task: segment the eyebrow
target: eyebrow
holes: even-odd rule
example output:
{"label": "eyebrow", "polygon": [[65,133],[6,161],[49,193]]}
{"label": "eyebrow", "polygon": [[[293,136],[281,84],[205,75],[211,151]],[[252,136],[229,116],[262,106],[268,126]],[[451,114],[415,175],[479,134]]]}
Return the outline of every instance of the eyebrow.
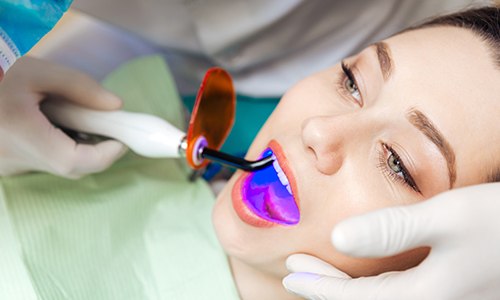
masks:
{"label": "eyebrow", "polygon": [[393,62],[389,46],[384,42],[378,42],[372,45],[373,47],[374,45],[376,52],[377,56],[384,80],[387,80],[391,75],[393,68],[394,63]]}
{"label": "eyebrow", "polygon": [[447,163],[449,178],[450,185],[450,189],[452,188],[454,183],[456,179],[456,175],[455,154],[452,148],[440,131],[436,128],[428,117],[420,111],[413,108],[408,111],[407,118],[410,123],[423,133],[429,140],[435,144],[441,153],[444,157]]}
{"label": "eyebrow", "polygon": [[[446,160],[447,164],[450,186],[451,189],[456,179],[456,173],[455,154],[451,146],[444,137],[440,131],[436,128],[428,117],[419,110],[413,108],[409,110],[407,117],[410,123],[423,133],[429,140],[435,144]],[[377,42],[372,45],[375,49],[382,74],[385,81],[391,76],[394,68],[394,63],[391,54],[390,48],[386,42]]]}

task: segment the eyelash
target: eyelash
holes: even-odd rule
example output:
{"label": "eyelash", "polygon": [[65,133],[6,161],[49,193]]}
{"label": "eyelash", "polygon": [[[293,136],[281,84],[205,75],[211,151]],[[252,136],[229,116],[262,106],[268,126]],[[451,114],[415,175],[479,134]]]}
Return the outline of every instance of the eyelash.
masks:
{"label": "eyelash", "polygon": [[[390,146],[384,143],[381,144],[386,151],[379,151],[379,162],[377,166],[380,170],[392,180],[397,183],[401,183],[415,191],[421,193],[420,189],[418,187],[400,157],[394,149]],[[389,160],[393,157],[397,162],[396,164],[400,167],[401,171],[396,172],[389,167]],[[401,173],[401,175],[397,174]]]}
{"label": "eyelash", "polygon": [[[421,194],[421,192],[417,185],[398,154],[389,144],[381,143],[385,151],[379,151],[379,162],[377,167],[394,182],[402,184],[411,189]],[[355,101],[358,106],[363,107],[363,102],[360,90],[353,72],[351,68],[342,60],[341,65],[343,73],[338,83],[341,92],[351,100]],[[352,92],[346,86],[347,80],[351,81],[354,86],[360,99],[356,99]],[[390,168],[389,161],[392,157],[397,162],[396,164],[401,169],[398,173]],[[388,152],[388,156],[386,152]],[[397,174],[401,173],[401,175]]]}
{"label": "eyelash", "polygon": [[[353,73],[352,69],[343,61],[341,63],[341,67],[343,72],[338,83],[338,85],[339,89],[344,96],[348,98],[352,101],[356,101],[354,102],[361,107],[363,107],[363,99],[357,83],[356,78]],[[357,92],[357,97],[354,96],[352,91],[349,90],[346,85],[349,80],[353,85],[354,85]]]}

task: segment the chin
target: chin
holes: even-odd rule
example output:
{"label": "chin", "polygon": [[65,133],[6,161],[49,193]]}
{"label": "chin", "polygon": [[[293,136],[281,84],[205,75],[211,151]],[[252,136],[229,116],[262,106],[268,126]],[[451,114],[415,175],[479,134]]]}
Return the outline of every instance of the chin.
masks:
{"label": "chin", "polygon": [[235,218],[231,203],[231,193],[236,177],[233,175],[226,185],[219,194],[214,205],[212,213],[212,221],[216,235],[222,247],[226,253],[231,256],[238,256],[244,252],[245,239],[243,237],[239,224],[237,224],[238,220]]}
{"label": "chin", "polygon": [[276,234],[280,235],[280,228],[270,229],[266,227],[262,228],[256,227],[242,221],[235,211],[232,201],[232,195],[234,186],[240,175],[238,171],[228,182],[218,196],[212,212],[212,221],[218,241],[227,255],[257,269],[267,269],[271,266],[282,275],[286,274],[285,265],[286,255],[279,255],[283,250],[274,243],[276,239]]}

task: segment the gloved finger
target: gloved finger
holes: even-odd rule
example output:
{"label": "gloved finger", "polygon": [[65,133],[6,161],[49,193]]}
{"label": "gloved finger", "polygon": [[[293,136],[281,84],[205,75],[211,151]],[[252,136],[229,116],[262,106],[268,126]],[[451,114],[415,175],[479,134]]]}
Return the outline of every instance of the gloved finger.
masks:
{"label": "gloved finger", "polygon": [[293,254],[288,257],[286,261],[286,265],[287,269],[291,272],[306,272],[342,278],[350,278],[350,276],[327,263],[320,259],[310,255],[304,254]]}
{"label": "gloved finger", "polygon": [[33,91],[43,94],[50,94],[64,97],[67,100],[86,107],[103,110],[111,110],[120,108],[122,104],[120,98],[103,88],[99,83],[89,76],[79,71],[59,65],[40,60],[29,58],[25,59],[32,59],[29,63],[32,68],[41,68],[45,70],[42,76],[36,76],[30,77],[28,83],[31,87]]}
{"label": "gloved finger", "polygon": [[74,156],[73,165],[64,176],[70,178],[78,178],[84,175],[94,173],[100,172],[106,169],[114,162],[122,156],[127,150],[126,146],[115,140],[107,140],[94,145],[81,144],[77,144],[74,150]]}
{"label": "gloved finger", "polygon": [[[17,134],[23,136],[21,143],[17,146],[19,155],[30,161],[31,170],[36,170],[48,172],[60,176],[70,178],[78,178],[85,174],[102,171],[109,166],[123,154],[127,148],[120,142],[113,140],[106,141],[95,145],[83,144],[78,144],[64,132],[60,129],[55,127],[41,114],[29,114],[31,118],[29,125]],[[37,145],[35,148],[22,145],[27,141]]]}
{"label": "gloved finger", "polygon": [[77,178],[86,174],[98,172],[104,170],[125,153],[127,148],[120,142],[113,140],[108,140],[94,145],[84,144],[79,144],[69,137],[61,130],[52,126],[46,126],[47,130],[43,136],[46,142],[42,144],[38,150],[39,158],[43,163],[40,170],[49,172],[56,175],[69,178]]}
{"label": "gloved finger", "polygon": [[428,246],[433,244],[435,237],[441,233],[443,226],[446,228],[447,224],[443,223],[442,209],[435,207],[437,201],[433,201],[429,200],[415,205],[386,208],[342,221],[332,230],[332,243],[336,249],[351,256],[366,257],[375,257],[388,256],[421,246]]}
{"label": "gloved finger", "polygon": [[283,284],[287,290],[302,297],[309,299],[333,299],[337,300],[382,299],[419,299],[418,295],[411,290],[415,285],[415,281],[412,279],[413,275],[412,270],[401,273],[402,272],[385,273],[381,275],[373,277],[364,277],[353,279],[324,276],[311,273],[293,273],[284,278]]}

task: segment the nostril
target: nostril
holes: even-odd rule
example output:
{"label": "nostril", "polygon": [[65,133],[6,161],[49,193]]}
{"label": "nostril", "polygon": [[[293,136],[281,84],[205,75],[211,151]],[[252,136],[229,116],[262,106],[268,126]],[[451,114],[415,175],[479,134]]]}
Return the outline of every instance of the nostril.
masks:
{"label": "nostril", "polygon": [[318,158],[316,152],[313,147],[309,146],[308,145],[306,151],[311,154],[314,158],[316,161]]}
{"label": "nostril", "polygon": [[334,118],[330,116],[319,116],[305,120],[302,127],[302,140],[305,152],[310,158],[318,171],[326,175],[334,174],[340,167],[342,163],[342,144],[345,140],[346,134],[336,128],[333,123],[336,117]]}

